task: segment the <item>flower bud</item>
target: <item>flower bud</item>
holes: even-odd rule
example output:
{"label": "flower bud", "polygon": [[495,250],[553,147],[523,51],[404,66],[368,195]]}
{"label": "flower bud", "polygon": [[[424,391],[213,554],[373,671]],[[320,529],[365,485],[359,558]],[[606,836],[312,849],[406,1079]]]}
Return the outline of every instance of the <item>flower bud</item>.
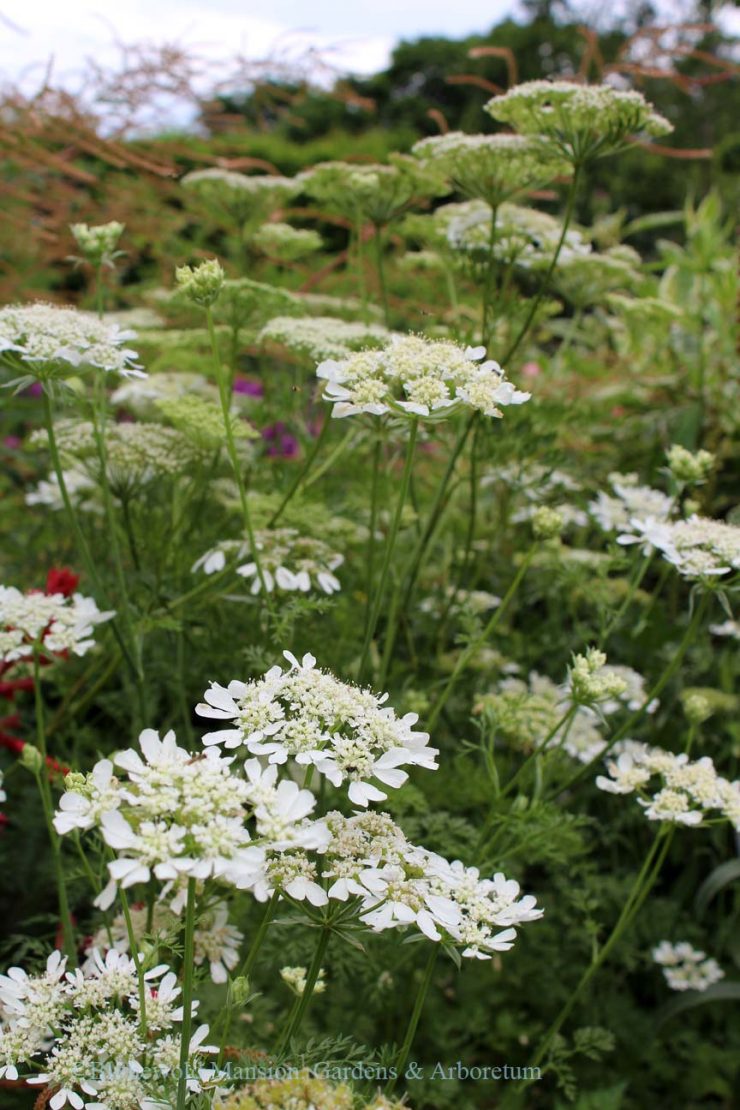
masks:
{"label": "flower bud", "polygon": [[240,975],[230,982],[228,990],[227,1005],[234,1007],[242,1007],[248,1000],[250,993],[250,982],[248,977]]}
{"label": "flower bud", "polygon": [[194,303],[204,307],[212,305],[217,299],[221,291],[225,278],[224,272],[217,258],[203,262],[195,268],[189,266],[177,267],[175,273],[176,283],[181,291]]}
{"label": "flower bud", "polygon": [[704,449],[693,453],[679,445],[674,445],[667,451],[667,460],[671,471],[675,479],[682,483],[701,483],[710,475],[715,465],[715,456]]}
{"label": "flower bud", "polygon": [[562,532],[564,525],[563,515],[556,510],[545,506],[539,506],[532,515],[532,527],[535,540],[546,540],[558,537]]}
{"label": "flower bud", "polygon": [[111,265],[113,261],[117,244],[124,229],[125,225],[117,221],[112,221],[106,224],[91,227],[84,223],[70,225],[70,229],[83,255],[87,261],[96,266],[103,264]]}
{"label": "flower bud", "polygon": [[22,766],[35,775],[39,774],[43,766],[44,761],[41,753],[33,744],[27,743],[24,746],[20,755],[20,762]]}
{"label": "flower bud", "polygon": [[710,717],[712,713],[712,708],[708,700],[703,694],[693,692],[687,694],[683,699],[683,706],[684,712],[690,724],[698,726]]}

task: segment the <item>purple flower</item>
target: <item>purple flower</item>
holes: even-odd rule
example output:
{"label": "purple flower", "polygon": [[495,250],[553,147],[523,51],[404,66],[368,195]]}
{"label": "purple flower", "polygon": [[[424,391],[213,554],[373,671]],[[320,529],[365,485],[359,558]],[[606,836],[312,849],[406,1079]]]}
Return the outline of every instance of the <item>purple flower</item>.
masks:
{"label": "purple flower", "polygon": [[22,446],[22,441],[18,436],[10,435],[3,438],[3,446],[9,450],[17,450]]}
{"label": "purple flower", "polygon": [[262,397],[264,394],[264,389],[261,382],[255,381],[242,376],[236,376],[233,383],[232,390],[234,393],[256,397]]}
{"label": "purple flower", "polygon": [[262,429],[262,437],[268,444],[266,454],[271,457],[294,458],[299,454],[299,446],[297,438],[286,430],[286,425],[281,421]]}

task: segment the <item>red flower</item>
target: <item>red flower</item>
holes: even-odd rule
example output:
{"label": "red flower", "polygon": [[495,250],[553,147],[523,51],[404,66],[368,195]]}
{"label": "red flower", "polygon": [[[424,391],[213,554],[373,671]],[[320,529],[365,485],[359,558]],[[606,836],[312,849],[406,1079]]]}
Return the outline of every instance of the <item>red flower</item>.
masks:
{"label": "red flower", "polygon": [[80,581],[80,576],[76,574],[69,568],[52,568],[48,573],[45,591],[47,595],[58,594],[68,597],[74,593]]}

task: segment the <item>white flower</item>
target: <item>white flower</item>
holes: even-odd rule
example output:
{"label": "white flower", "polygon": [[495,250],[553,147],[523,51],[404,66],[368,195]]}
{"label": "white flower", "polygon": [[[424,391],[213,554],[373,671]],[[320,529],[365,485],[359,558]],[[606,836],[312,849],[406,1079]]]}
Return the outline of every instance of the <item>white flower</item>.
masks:
{"label": "white flower", "polygon": [[449,341],[435,341],[416,336],[396,337],[382,350],[349,354],[341,360],[326,360],[317,367],[317,376],[325,381],[324,398],[333,403],[332,416],[340,418],[361,413],[381,415],[393,412],[431,418],[441,418],[466,405],[488,416],[498,417],[502,415],[499,407],[526,402],[532,395],[515,390],[499,365],[492,360],[485,361],[485,347],[462,347]]}
{"label": "white flower", "polygon": [[370,801],[383,800],[387,795],[374,784],[375,780],[396,789],[409,777],[404,765],[436,769],[436,750],[428,747],[428,734],[413,730],[419,716],[410,713],[398,719],[393,709],[384,705],[387,695],[379,697],[371,692],[344,683],[316,667],[314,657],[306,654],[300,663],[290,652],[283,653],[291,666],[286,672],[276,666],[260,679],[247,683],[235,680],[225,687],[214,683],[196,708],[198,715],[227,723],[227,727],[203,735],[205,746],[222,744],[227,748],[246,747],[251,754],[267,757],[270,763],[284,764],[289,758],[304,766],[313,766],[338,787],[348,780],[350,800],[365,807]]}
{"label": "white flower", "polygon": [[670,988],[677,991],[695,990],[704,991],[724,977],[724,972],[716,961],[686,942],[673,943],[663,940],[652,952],[653,960],[663,967],[663,975]]}
{"label": "white flower", "polygon": [[[308,592],[314,587],[329,595],[340,590],[340,582],[333,573],[344,561],[343,555],[335,552],[323,541],[300,535],[296,529],[283,528],[257,531],[254,538],[266,591],[278,590]],[[201,569],[208,575],[224,570],[228,558],[237,561],[250,555],[249,545],[240,541],[226,540],[207,552],[194,563],[192,568],[194,572]],[[235,573],[251,581],[251,594],[258,594],[262,587],[256,561],[251,560],[235,567]]]}
{"label": "white flower", "polygon": [[115,612],[101,612],[93,599],[77,593],[70,597],[59,594],[47,594],[39,592],[22,593],[14,587],[0,586],[0,662],[11,662],[32,657],[35,649],[54,654],[70,652],[78,656],[84,656],[94,644],[94,630],[96,626],[112,618]]}
{"label": "white flower", "polygon": [[99,319],[95,314],[43,304],[8,306],[0,309],[0,353],[9,352],[29,368],[31,374],[42,378],[54,376],[60,366],[67,370],[88,366],[124,376],[145,377],[138,362],[136,352],[124,346],[127,340],[134,338],[134,333],[122,330],[116,325]]}

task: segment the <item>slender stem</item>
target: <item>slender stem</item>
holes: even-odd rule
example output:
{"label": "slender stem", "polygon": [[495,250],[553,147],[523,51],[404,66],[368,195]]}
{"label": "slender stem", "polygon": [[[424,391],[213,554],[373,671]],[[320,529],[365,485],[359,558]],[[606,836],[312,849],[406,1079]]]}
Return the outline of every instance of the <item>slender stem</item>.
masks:
{"label": "slender stem", "polygon": [[558,750],[567,739],[568,726],[577,713],[578,706],[574,704],[570,706],[551,729],[543,741],[539,743],[521,765],[518,770],[505,785],[501,792],[501,797],[505,796],[519,780],[531,762],[540,755],[547,753],[548,744],[562,727],[563,733],[558,744],[553,750]]}
{"label": "slender stem", "polygon": [[530,548],[523,560],[502,601],[489,620],[482,632],[460,655],[454,669],[431,711],[427,720],[427,726],[430,730],[435,724],[457,681],[469,662],[494,631],[508,608],[526,573],[539,544],[535,543]]}
{"label": "slender stem", "polygon": [[49,837],[56,882],[64,951],[70,960],[75,960],[76,947],[67,892],[59,838],[53,823],[53,806],[48,774],[44,706],[42,693],[39,654],[38,650],[34,650],[33,659],[35,718],[37,747],[42,759],[35,775],[40,795]]}
{"label": "slender stem", "polygon": [[273,616],[273,605],[267,586],[255,537],[241,465],[238,455],[234,434],[227,377],[220,355],[211,305],[206,308],[207,326],[216,373],[226,437],[227,449],[238,490],[244,524],[250,547],[251,557],[255,564],[262,594],[269,613]]}
{"label": "slender stem", "polygon": [[[454,446],[436,492],[432,508],[425,527],[413,551],[409,561],[410,569],[408,575],[401,575],[397,587],[399,591],[405,576],[406,586],[401,601],[394,597],[392,604],[393,611],[408,611],[415,584],[422,567],[425,554],[435,532],[444,508],[445,494],[456,463],[475,424],[475,413],[468,419]],[[390,621],[384,653],[390,661],[397,632],[397,623]]]}
{"label": "slender stem", "polygon": [[382,230],[381,225],[376,224],[374,228],[374,244],[377,273],[384,315],[384,322],[386,327],[390,328],[388,296],[385,273],[383,247]]}
{"label": "slender stem", "polygon": [[395,1073],[392,1077],[386,1089],[388,1094],[391,1094],[406,1065],[411,1049],[428,991],[430,986],[439,950],[437,945],[433,943],[427,962],[419,989],[417,993],[413,1009],[402,1044],[395,1062]]}
{"label": "slender stem", "polygon": [[131,955],[136,967],[138,987],[139,1009],[139,1024],[142,1040],[146,1043],[147,1035],[146,996],[146,985],[143,961],[133,927],[127,895],[123,887],[118,887]]}
{"label": "slender stem", "polygon": [[570,1014],[588,984],[606,960],[626,929],[631,924],[657,879],[660,869],[669,849],[672,837],[672,830],[661,827],[651,846],[614,927],[606,942],[594,957],[582,975],[575,989],[547,1031],[530,1066],[535,1069],[545,1057],[555,1037]]}
{"label": "slender stem", "polygon": [[187,1084],[190,1040],[191,1036],[194,957],[195,908],[196,898],[196,880],[192,878],[188,880],[183,961],[183,1016],[182,1020],[179,1071],[177,1094],[177,1110],[185,1110],[187,1095]]}
{"label": "slender stem", "polygon": [[305,480],[323,446],[328,434],[330,426],[330,417],[327,416],[324,420],[319,434],[305,460],[303,467],[299,470],[277,509],[268,522],[268,527],[274,527],[277,522],[283,514],[287,506],[301,485]]}
{"label": "slender stem", "polygon": [[489,338],[489,317],[494,267],[494,251],[498,208],[498,204],[492,207],[485,277],[482,301],[481,336],[481,341],[484,346],[488,346]]}
{"label": "slender stem", "polygon": [[[240,978],[248,980],[262,944],[265,938],[280,897],[279,892],[275,891],[268,903],[264,914],[245,959],[235,978]],[[229,1004],[224,1009],[222,1018],[223,1028],[219,1044],[219,1064],[223,1060],[225,1049],[231,1026],[234,1008],[234,1004]]]}
{"label": "slender stem", "polygon": [[362,678],[368,658],[370,647],[376,630],[385,591],[387,577],[400,525],[403,510],[409,486],[418,429],[418,420],[414,418],[411,422],[402,478],[397,502],[389,533],[386,540],[384,555],[379,583],[376,591],[370,616],[365,633],[357,678]]}
{"label": "slender stem", "polygon": [[605,644],[613,630],[617,627],[634,598],[646,574],[654,556],[654,549],[644,556],[637,569],[637,573],[633,575],[626,594],[619,608],[607,625],[600,637],[599,644],[600,649]]}
{"label": "slender stem", "polygon": [[373,456],[371,491],[370,516],[367,555],[367,583],[366,588],[367,600],[365,618],[365,632],[367,633],[370,615],[375,565],[377,520],[378,512],[378,499],[380,480],[380,467],[383,445],[380,432],[382,427],[378,418]]}
{"label": "slender stem", "polygon": [[533,300],[522,327],[502,360],[502,365],[506,365],[516,352],[529,331],[538,309],[548,289],[562,249],[573,214],[579,178],[581,171],[581,163],[576,161],[567,199],[561,234],[544,278]]}
{"label": "slender stem", "polygon": [[276,1047],[276,1054],[282,1053],[289,1045],[291,1040],[299,1030],[309,1006],[322,966],[332,929],[325,925],[321,930],[320,937],[311,964],[307,973],[305,986],[297,1005],[293,1008]]}
{"label": "slender stem", "polygon": [[355,434],[355,429],[350,426],[343,437],[334,449],[316,470],[307,478],[304,483],[306,487],[313,485],[326,471],[332,467],[341,456],[347,448]]}

